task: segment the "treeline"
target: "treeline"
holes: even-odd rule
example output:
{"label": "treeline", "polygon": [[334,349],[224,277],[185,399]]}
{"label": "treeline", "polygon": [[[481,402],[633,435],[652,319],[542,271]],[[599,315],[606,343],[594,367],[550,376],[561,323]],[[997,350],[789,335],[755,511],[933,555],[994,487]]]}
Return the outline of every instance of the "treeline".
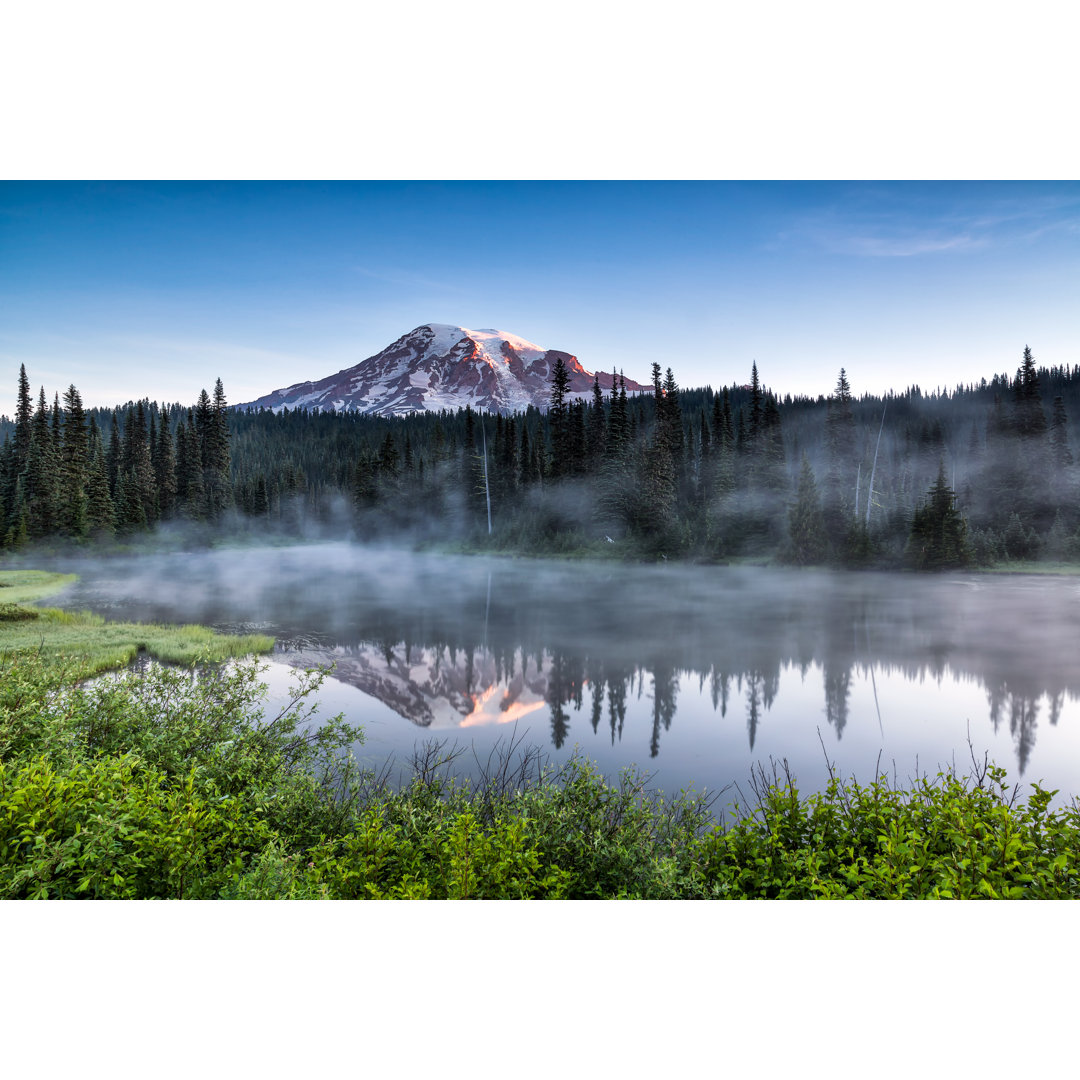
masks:
{"label": "treeline", "polygon": [[48,538],[95,539],[141,531],[171,519],[219,520],[233,504],[227,411],[222,381],[217,380],[213,399],[203,390],[194,408],[168,407],[145,400],[131,403],[121,411],[85,410],[78,390],[72,385],[49,406],[42,386],[34,410],[25,365],[20,368],[16,414],[0,451],[0,538],[4,547],[15,548]]}
{"label": "treeline", "polygon": [[352,532],[362,538],[464,540],[474,545],[529,551],[566,551],[599,546],[634,556],[713,559],[765,554],[798,564],[949,566],[1041,557],[1055,560],[1080,559],[1080,511],[1069,416],[1080,415],[1080,368],[1037,368],[1028,348],[1015,375],[927,395],[917,387],[882,397],[854,396],[845,370],[828,396],[781,398],[762,383],[755,363],[746,384],[686,391],[654,363],[652,393],[627,394],[623,378],[607,396],[596,382],[589,400],[573,399],[562,363],[553,372],[550,407],[501,416],[461,409],[387,418],[354,413],[230,410],[220,381],[191,408],[142,400],[114,410],[83,410],[74,386],[48,406],[43,389],[33,410],[25,370],[21,371],[15,421],[0,422],[0,540],[9,547],[53,536],[74,539],[137,532],[164,521],[206,521],[213,527]]}

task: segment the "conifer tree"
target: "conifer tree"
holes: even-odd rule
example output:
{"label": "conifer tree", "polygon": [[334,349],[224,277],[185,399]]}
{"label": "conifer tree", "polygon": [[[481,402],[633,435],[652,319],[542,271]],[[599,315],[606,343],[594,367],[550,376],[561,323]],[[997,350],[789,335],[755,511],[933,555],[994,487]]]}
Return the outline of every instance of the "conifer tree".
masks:
{"label": "conifer tree", "polygon": [[486,519],[484,475],[484,463],[476,436],[476,415],[469,404],[464,411],[464,436],[460,468],[461,481],[465,507],[470,525],[477,526]]}
{"label": "conifer tree", "polygon": [[62,415],[59,400],[59,393],[54,391],[54,398],[51,413],[50,429],[53,441],[53,449],[58,461],[60,460],[62,452]]}
{"label": "conifer tree", "polygon": [[498,474],[499,478],[499,489],[501,496],[505,499],[509,498],[517,491],[520,471],[518,453],[518,445],[517,426],[515,418],[511,416],[505,423],[503,440],[499,462]]}
{"label": "conifer tree", "polygon": [[57,486],[58,458],[50,422],[50,413],[45,396],[44,387],[40,388],[37,410],[33,418],[27,466],[23,478],[23,499],[25,503],[28,535],[32,539],[42,538],[55,532],[58,524],[57,502],[58,496]]}
{"label": "conifer tree", "polygon": [[14,467],[17,476],[25,469],[30,448],[33,410],[28,379],[24,364],[21,364],[18,384],[13,447],[15,456]]}
{"label": "conifer tree", "polygon": [[186,419],[181,419],[177,428],[177,499],[180,513],[189,519],[202,520],[205,516],[205,500],[200,445],[193,410],[187,409]]}
{"label": "conifer tree", "polygon": [[567,396],[569,392],[570,378],[562,355],[557,355],[552,371],[550,397],[547,419],[551,433],[552,447],[551,475],[556,478],[570,474],[573,470],[573,438],[570,427],[570,410]]}
{"label": "conifer tree", "polygon": [[668,367],[666,371],[660,395],[657,399],[657,423],[660,436],[665,443],[676,465],[682,460],[684,447],[683,443],[682,420],[678,386],[674,378],[672,369]]}
{"label": "conifer tree", "polygon": [[815,478],[808,458],[804,453],[794,502],[789,511],[789,542],[790,560],[798,565],[806,565],[821,562],[825,557],[827,545],[824,520]]}
{"label": "conifer tree", "polygon": [[855,422],[851,404],[852,396],[845,370],[841,368],[834,393],[828,402],[825,422],[828,469],[824,502],[825,527],[829,542],[835,554],[843,555],[852,525],[857,512],[854,501],[858,464],[855,460]]}
{"label": "conifer tree", "polygon": [[913,517],[906,553],[907,561],[918,570],[933,570],[966,566],[972,562],[972,553],[968,539],[966,522],[955,505],[955,495],[946,482],[944,459],[939,464],[938,478],[929,491],[925,500],[917,509]]}
{"label": "conifer tree", "polygon": [[388,430],[379,450],[377,462],[377,467],[380,491],[381,496],[396,496],[399,492],[399,470],[400,456],[392,432]]}
{"label": "conifer tree", "polygon": [[91,537],[111,535],[115,529],[115,517],[113,501],[109,488],[106,466],[106,456],[100,430],[92,418],[88,437],[89,447],[87,474],[87,512],[86,516],[87,532]]}
{"label": "conifer tree", "polygon": [[251,513],[255,516],[265,516],[269,514],[269,498],[266,479],[264,473],[259,473],[256,478],[253,496]]}
{"label": "conifer tree", "polygon": [[1045,414],[1042,407],[1038,375],[1030,348],[1026,346],[1024,350],[1022,367],[1018,370],[1014,386],[1015,428],[1022,439],[1038,439],[1046,433],[1047,425]]}
{"label": "conifer tree", "polygon": [[62,446],[59,491],[59,521],[61,532],[70,537],[84,537],[87,532],[87,481],[88,447],[87,428],[81,397],[73,383],[64,394],[65,408],[62,425]]}
{"label": "conifer tree", "polygon": [[751,392],[748,436],[752,452],[756,452],[763,419],[763,393],[755,360],[752,365]]}
{"label": "conifer tree", "polygon": [[625,386],[625,377],[621,373],[617,378],[613,371],[613,385],[611,411],[608,428],[607,453],[609,457],[619,454],[629,441],[629,430],[628,407]]}
{"label": "conifer tree", "polygon": [[786,459],[781,428],[781,415],[774,395],[770,393],[766,395],[762,419],[760,461],[761,483],[770,490],[782,490],[787,486]]}
{"label": "conifer tree", "polygon": [[607,438],[603,395],[599,382],[598,373],[595,373],[592,391],[592,400],[588,415],[588,471],[594,473],[599,470],[604,454]]}
{"label": "conifer tree", "polygon": [[368,451],[364,451],[359,457],[354,469],[352,489],[354,505],[358,511],[368,510],[377,504],[378,498],[377,466]]}
{"label": "conifer tree", "polygon": [[527,487],[534,479],[532,467],[532,453],[527,424],[523,417],[521,427],[519,462],[519,485],[523,488]]}
{"label": "conifer tree", "polygon": [[213,402],[202,390],[196,409],[196,427],[199,431],[206,516],[211,520],[216,520],[233,504],[233,497],[230,476],[230,458],[226,400],[222,382],[219,377],[215,384]]}
{"label": "conifer tree", "polygon": [[173,516],[176,505],[178,488],[177,479],[176,458],[168,411],[162,407],[160,411],[156,434],[156,451],[153,460],[159,516],[162,520],[167,520]]}
{"label": "conifer tree", "polygon": [[118,480],[122,465],[122,450],[120,436],[120,424],[118,414],[114,409],[111,416],[110,434],[109,445],[105,460],[106,475],[110,491],[115,498],[118,487]]}
{"label": "conifer tree", "polygon": [[128,409],[123,440],[122,465],[141,507],[141,514],[133,515],[120,507],[120,514],[124,524],[132,529],[152,524],[157,518],[158,505],[154,471],[151,459],[146,404],[141,400]]}
{"label": "conifer tree", "polygon": [[139,481],[133,468],[121,473],[118,483],[118,490],[116,502],[116,530],[124,535],[144,530],[148,524],[143,501],[141,497]]}
{"label": "conifer tree", "polygon": [[18,478],[15,468],[15,454],[13,442],[6,434],[0,451],[0,548],[7,545],[6,537],[14,515],[17,500]]}

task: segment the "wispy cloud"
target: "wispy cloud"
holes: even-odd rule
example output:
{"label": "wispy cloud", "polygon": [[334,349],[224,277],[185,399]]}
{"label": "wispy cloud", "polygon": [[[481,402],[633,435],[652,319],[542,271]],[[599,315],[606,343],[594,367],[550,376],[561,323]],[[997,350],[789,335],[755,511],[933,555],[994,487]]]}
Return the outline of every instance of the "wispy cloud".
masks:
{"label": "wispy cloud", "polygon": [[802,216],[778,237],[785,244],[800,241],[828,253],[870,258],[901,258],[956,253],[1033,242],[1057,234],[1080,235],[1080,189],[1076,195],[1012,196],[965,201],[962,188],[930,203],[924,198],[871,190],[862,190],[857,198],[825,207]]}
{"label": "wispy cloud", "polygon": [[977,237],[967,232],[955,234],[939,233],[905,233],[901,231],[892,235],[882,233],[874,234],[837,234],[823,238],[823,244],[834,252],[859,256],[892,258],[922,255],[947,251],[964,250],[985,246],[988,242],[985,237]]}

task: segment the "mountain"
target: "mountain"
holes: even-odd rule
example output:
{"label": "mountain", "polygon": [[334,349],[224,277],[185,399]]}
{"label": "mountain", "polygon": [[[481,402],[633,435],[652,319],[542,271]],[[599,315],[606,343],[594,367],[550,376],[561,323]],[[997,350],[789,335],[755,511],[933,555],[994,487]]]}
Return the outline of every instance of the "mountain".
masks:
{"label": "mountain", "polygon": [[[510,333],[491,329],[475,330],[444,324],[425,324],[404,335],[380,352],[347,369],[314,382],[302,381],[235,408],[338,410],[388,415],[471,406],[493,412],[509,413],[532,405],[545,409],[549,403],[551,374],[557,358],[562,357],[570,377],[570,392],[573,397],[590,395],[594,376],[572,354],[542,348]],[[614,375],[600,372],[600,388],[610,392]],[[628,378],[627,391],[639,391],[646,388]]]}

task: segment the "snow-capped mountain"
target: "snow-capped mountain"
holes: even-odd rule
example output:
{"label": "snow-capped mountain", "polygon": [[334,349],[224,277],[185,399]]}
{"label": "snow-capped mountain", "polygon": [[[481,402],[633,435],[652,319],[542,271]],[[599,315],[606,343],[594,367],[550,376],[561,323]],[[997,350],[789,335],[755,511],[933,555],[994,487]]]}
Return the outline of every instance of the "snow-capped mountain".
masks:
{"label": "snow-capped mountain", "polygon": [[[427,410],[456,409],[471,403],[474,408],[507,413],[533,405],[544,409],[549,405],[551,374],[557,358],[561,356],[569,373],[571,397],[590,394],[594,377],[572,354],[542,348],[515,335],[493,329],[475,330],[444,324],[424,324],[401,337],[379,353],[347,369],[316,381],[299,382],[236,408],[336,410],[391,415]],[[611,391],[613,374],[599,373],[600,388]],[[627,391],[644,390],[639,383],[626,379]]]}

